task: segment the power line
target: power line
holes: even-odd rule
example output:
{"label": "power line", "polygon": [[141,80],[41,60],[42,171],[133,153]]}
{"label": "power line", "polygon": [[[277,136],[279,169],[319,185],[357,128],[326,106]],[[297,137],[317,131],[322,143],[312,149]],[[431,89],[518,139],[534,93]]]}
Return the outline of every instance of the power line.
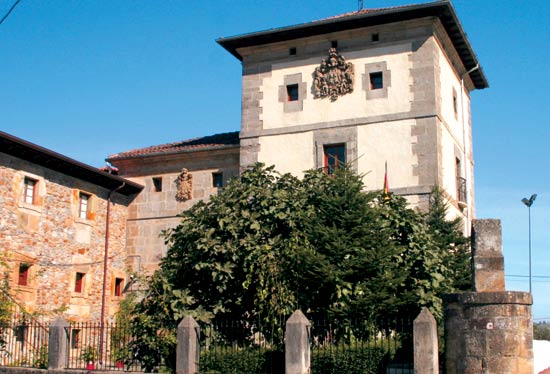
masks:
{"label": "power line", "polygon": [[0,21],[0,25],[5,21],[15,8],[19,3],[22,0],[16,0],[5,15],[3,17]]}
{"label": "power line", "polygon": [[[510,277],[525,278],[529,278],[529,276],[527,275],[506,275],[506,277]],[[550,276],[537,276],[533,275],[532,278],[546,278],[550,279]]]}

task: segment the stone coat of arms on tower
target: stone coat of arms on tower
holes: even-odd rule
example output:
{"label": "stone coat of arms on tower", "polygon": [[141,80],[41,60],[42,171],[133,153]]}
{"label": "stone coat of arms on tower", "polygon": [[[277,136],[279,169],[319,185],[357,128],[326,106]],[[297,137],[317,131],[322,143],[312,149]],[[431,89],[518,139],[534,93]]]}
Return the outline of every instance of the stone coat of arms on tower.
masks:
{"label": "stone coat of arms on tower", "polygon": [[341,96],[353,92],[354,72],[354,67],[352,63],[346,62],[343,56],[339,55],[335,48],[330,48],[328,59],[323,59],[320,66],[316,67],[313,76],[313,92],[315,98],[324,98],[329,97],[331,101],[335,101]]}

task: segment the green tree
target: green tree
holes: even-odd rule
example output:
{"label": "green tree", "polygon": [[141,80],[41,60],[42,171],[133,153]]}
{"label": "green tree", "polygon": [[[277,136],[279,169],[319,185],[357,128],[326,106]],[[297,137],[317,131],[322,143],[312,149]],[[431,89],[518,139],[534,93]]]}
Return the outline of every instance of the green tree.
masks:
{"label": "green tree", "polygon": [[159,268],[149,279],[147,292],[135,307],[134,333],[141,338],[135,342],[142,362],[152,368],[163,360],[172,368],[175,360],[175,331],[178,323],[188,313],[200,321],[229,318],[247,322],[247,327],[253,334],[262,325],[277,325],[267,338],[276,346],[282,344],[284,320],[293,310],[300,308],[311,317],[335,318],[342,321],[360,318],[415,316],[423,305],[429,307],[438,319],[442,316],[441,294],[455,289],[457,282],[453,277],[469,270],[451,268],[461,264],[451,260],[451,252],[455,250],[458,239],[455,225],[439,222],[446,219],[439,210],[426,214],[408,208],[405,199],[392,195],[388,201],[379,193],[363,193],[365,187],[361,177],[344,168],[329,176],[319,171],[308,171],[302,180],[288,174],[280,175],[272,168],[258,164],[228,184],[221,193],[207,202],[200,202],[181,214],[181,224],[165,233],[168,251]]}

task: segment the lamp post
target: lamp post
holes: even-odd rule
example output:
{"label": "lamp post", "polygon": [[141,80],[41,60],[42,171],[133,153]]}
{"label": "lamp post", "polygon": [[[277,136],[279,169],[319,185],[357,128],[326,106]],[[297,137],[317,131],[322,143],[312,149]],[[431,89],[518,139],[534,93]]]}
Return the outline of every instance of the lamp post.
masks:
{"label": "lamp post", "polygon": [[529,234],[528,232],[529,240],[529,291],[531,294],[532,290],[532,281],[531,260],[531,215],[530,211],[531,207],[535,200],[537,196],[537,194],[532,194],[530,198],[529,199],[525,198],[524,197],[521,201],[528,207],[528,216],[529,228],[528,226]]}

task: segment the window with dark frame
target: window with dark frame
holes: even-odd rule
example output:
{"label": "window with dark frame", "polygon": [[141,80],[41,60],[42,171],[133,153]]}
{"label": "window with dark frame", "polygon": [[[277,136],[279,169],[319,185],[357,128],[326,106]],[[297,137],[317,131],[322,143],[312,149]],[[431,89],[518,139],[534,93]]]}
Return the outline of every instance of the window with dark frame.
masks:
{"label": "window with dark frame", "polygon": [[15,331],[15,338],[17,342],[25,342],[28,328],[28,326],[23,324],[21,325],[16,326]]}
{"label": "window with dark frame", "polygon": [[122,294],[124,282],[124,279],[120,278],[115,278],[114,296],[121,296]]}
{"label": "window with dark frame", "polygon": [[345,144],[335,144],[333,145],[326,145],[323,147],[324,153],[324,169],[325,173],[329,174],[333,174],[336,170],[344,166],[346,162],[346,149]]}
{"label": "window with dark frame", "polygon": [[383,73],[381,72],[374,72],[369,74],[370,82],[370,88],[371,90],[382,89],[383,87]]}
{"label": "window with dark frame", "polygon": [[28,278],[30,266],[29,264],[21,263],[20,265],[19,263],[18,280],[18,285],[23,286],[28,286]]}
{"label": "window with dark frame", "polygon": [[453,108],[455,116],[455,118],[458,114],[458,110],[457,95],[456,91],[453,87],[453,93],[452,91],[453,97],[452,96],[453,102]]}
{"label": "window with dark frame", "polygon": [[223,173],[219,172],[215,172],[217,173],[212,173],[212,186],[216,188],[220,188],[223,187]]}
{"label": "window with dark frame", "polygon": [[84,281],[85,273],[77,272],[75,277],[74,292],[78,293],[82,293],[83,291],[83,285]]}
{"label": "window with dark frame", "polygon": [[35,202],[36,188],[37,184],[37,180],[31,178],[25,177],[24,182],[24,202],[28,204],[34,204]]}
{"label": "window with dark frame", "polygon": [[287,85],[287,101],[298,101],[299,97],[299,95],[298,84],[289,84],[291,85]]}
{"label": "window with dark frame", "polygon": [[82,219],[87,219],[90,202],[91,195],[84,193],[80,192],[79,195],[79,204],[78,217]]}
{"label": "window with dark frame", "polygon": [[74,349],[79,348],[80,346],[80,329],[72,329],[71,332],[71,348]]}
{"label": "window with dark frame", "polygon": [[162,177],[154,177],[152,178],[154,190],[156,192],[162,192]]}

